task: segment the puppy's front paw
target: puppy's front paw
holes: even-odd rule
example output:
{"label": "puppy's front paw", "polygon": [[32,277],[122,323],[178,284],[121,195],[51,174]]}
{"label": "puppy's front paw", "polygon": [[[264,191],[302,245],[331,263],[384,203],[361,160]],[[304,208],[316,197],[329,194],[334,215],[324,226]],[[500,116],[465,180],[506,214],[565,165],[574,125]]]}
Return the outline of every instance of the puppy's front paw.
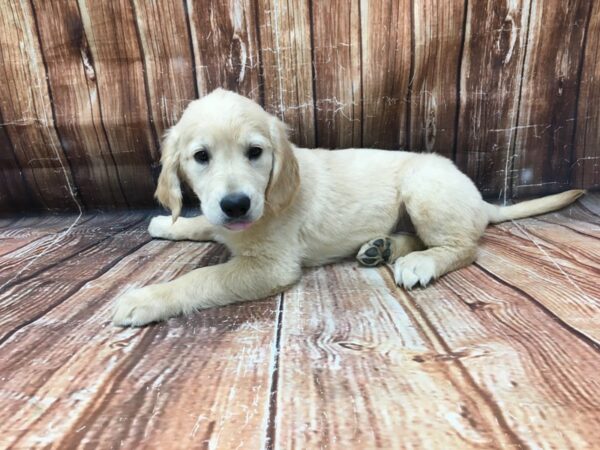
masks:
{"label": "puppy's front paw", "polygon": [[424,287],[428,285],[435,277],[435,261],[429,256],[425,256],[418,253],[413,253],[397,259],[394,266],[394,277],[397,285],[409,290],[419,284]]}
{"label": "puppy's front paw", "polygon": [[166,319],[171,315],[168,306],[166,299],[161,298],[159,291],[155,286],[148,286],[143,288],[131,290],[127,292],[117,299],[113,311],[113,324],[124,327],[129,326],[136,327],[145,325],[149,323]]}
{"label": "puppy's front paw", "polygon": [[391,254],[391,240],[386,237],[381,237],[369,241],[361,247],[355,258],[363,265],[369,267],[373,267],[389,262]]}
{"label": "puppy's front paw", "polygon": [[171,238],[171,234],[170,230],[172,226],[172,220],[171,216],[157,216],[152,218],[148,227],[148,231],[151,236],[155,238],[169,239]]}

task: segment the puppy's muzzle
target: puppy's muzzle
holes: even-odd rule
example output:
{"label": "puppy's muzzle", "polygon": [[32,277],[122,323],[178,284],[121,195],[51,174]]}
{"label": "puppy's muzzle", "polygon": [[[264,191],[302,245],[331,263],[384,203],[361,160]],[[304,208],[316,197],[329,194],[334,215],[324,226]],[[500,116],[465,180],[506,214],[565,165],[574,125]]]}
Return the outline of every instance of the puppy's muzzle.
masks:
{"label": "puppy's muzzle", "polygon": [[220,206],[222,210],[227,216],[229,218],[234,219],[238,219],[246,215],[250,208],[251,203],[250,199],[247,195],[240,193],[232,193],[234,194],[229,194],[222,198],[220,202]]}

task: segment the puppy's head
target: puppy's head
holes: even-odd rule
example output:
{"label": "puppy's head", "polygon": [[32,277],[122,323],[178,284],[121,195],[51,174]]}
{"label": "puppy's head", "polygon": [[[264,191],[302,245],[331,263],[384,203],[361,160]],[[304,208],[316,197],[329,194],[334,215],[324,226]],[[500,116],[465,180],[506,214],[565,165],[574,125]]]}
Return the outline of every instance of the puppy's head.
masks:
{"label": "puppy's head", "polygon": [[232,92],[218,89],[201,99],[190,103],[179,122],[167,132],[163,143],[161,160],[162,168],[156,192],[156,196],[160,203],[171,210],[174,222],[180,214],[182,202],[180,177],[186,181],[200,200],[204,216],[214,225],[223,226],[231,230],[245,230],[267,213],[276,214],[285,208],[292,200],[299,184],[298,165],[287,137],[285,125],[277,118],[264,111],[257,103]]}

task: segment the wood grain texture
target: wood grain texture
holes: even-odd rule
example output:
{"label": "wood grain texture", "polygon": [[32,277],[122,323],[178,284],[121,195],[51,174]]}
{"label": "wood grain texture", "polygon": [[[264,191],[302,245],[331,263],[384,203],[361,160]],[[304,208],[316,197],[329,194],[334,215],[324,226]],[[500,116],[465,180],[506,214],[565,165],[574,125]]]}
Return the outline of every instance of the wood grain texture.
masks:
{"label": "wood grain texture", "polygon": [[39,209],[41,204],[30,196],[28,187],[14,153],[14,149],[7,133],[1,113],[0,115],[0,217],[4,215],[10,215],[29,208],[34,209]]}
{"label": "wood grain texture", "polygon": [[[407,123],[408,111],[407,103],[412,63],[411,4],[410,0],[395,0],[387,2],[372,2],[361,0],[362,77],[363,83],[363,146],[391,149],[406,148],[409,143]],[[369,32],[370,29],[383,31],[378,33]]]}
{"label": "wood grain texture", "polygon": [[[196,245],[155,241],[123,259],[98,278],[90,282],[50,310],[42,319],[28,324],[4,344],[3,354],[8,356],[0,362],[0,373],[21,374],[2,386],[3,403],[19,409],[19,414],[3,415],[3,443],[31,448],[52,443],[58,448],[73,448],[91,445],[98,448],[151,446],[155,447],[188,448],[193,445],[215,448],[233,448],[244,441],[251,448],[260,448],[269,390],[269,361],[272,357],[276,300],[259,302],[241,311],[234,307],[205,312],[204,318],[196,321],[176,320],[169,325],[141,330],[119,330],[107,325],[112,299],[131,285],[169,279],[200,264],[219,261],[220,248],[215,256],[213,245]],[[42,370],[30,372],[27,354],[42,343],[46,343],[45,350],[35,352],[37,360],[46,362]],[[83,327],[94,334],[94,343],[90,344],[79,332]],[[137,410],[126,416],[122,414],[124,404]],[[69,411],[68,417],[55,413],[65,409]],[[171,421],[176,410],[178,421]],[[172,365],[174,356],[181,362]],[[214,389],[221,383],[222,389]]]}
{"label": "wood grain texture", "polygon": [[18,280],[25,280],[51,267],[58,265],[71,257],[94,247],[100,242],[109,238],[112,234],[141,221],[144,215],[137,213],[122,214],[115,218],[108,215],[103,215],[76,223],[73,228],[69,222],[64,228],[34,240],[10,253],[0,257],[0,285],[4,288],[17,282],[14,276],[18,272]]}
{"label": "wood grain texture", "polygon": [[211,0],[207,2],[199,2],[187,0],[186,4],[189,12],[192,42],[194,47],[196,73],[199,93],[203,95],[219,87],[233,90],[256,100],[260,100],[258,84],[260,70],[256,15],[252,0]]}
{"label": "wood grain texture", "polygon": [[411,302],[424,327],[430,327],[443,343],[443,352],[422,356],[422,367],[434,372],[447,365],[456,364],[466,372],[474,387],[493,409],[498,420],[497,424],[514,448],[595,448],[600,433],[596,425],[600,408],[598,397],[600,385],[595,374],[600,368],[600,348],[589,344],[552,319],[523,293],[511,286],[490,278],[486,272],[473,266],[450,274],[428,289],[411,292]]}
{"label": "wood grain texture", "polygon": [[118,168],[121,186],[127,201],[130,205],[148,206],[154,204],[153,194],[155,185],[151,168],[158,163],[159,155],[157,130],[151,122],[148,97],[140,39],[137,32],[134,9],[128,0],[106,2],[98,0],[78,0],[83,28],[89,47],[88,71],[95,74],[98,92],[97,100],[101,105],[101,113],[109,145]]}
{"label": "wood grain texture", "polygon": [[89,214],[84,217],[79,217],[79,215],[61,214],[60,215],[44,216],[33,216],[17,218],[15,215],[9,225],[0,229],[0,255],[7,254],[18,248],[22,248],[26,245],[38,240],[50,240],[58,234],[65,232],[71,228],[85,226],[85,224],[93,219],[94,215]]}
{"label": "wood grain texture", "polygon": [[[598,198],[599,193],[590,193],[580,198],[577,204],[579,206],[588,212],[596,217],[600,217],[600,202]],[[567,210],[567,214],[571,213],[571,209]]]}
{"label": "wood grain texture", "polygon": [[[12,274],[5,275],[0,286],[0,301],[2,305],[3,319],[0,325],[0,343],[7,341],[22,328],[44,316],[50,310],[64,301],[84,287],[87,283],[107,271],[125,256],[150,240],[145,231],[145,226],[140,226],[139,216],[134,222],[130,216],[121,218],[113,225],[104,224],[104,230],[100,232],[98,226],[93,229],[96,236],[95,242],[87,242],[87,246],[80,245],[79,248],[69,244],[71,240],[80,241],[77,237],[56,233],[53,237],[60,236],[59,240],[52,240],[50,245],[53,252],[47,251],[49,257],[46,263],[42,248],[39,254],[41,258],[29,257],[22,265],[14,267]],[[25,251],[19,248],[15,253]],[[64,253],[60,253],[61,248],[65,249]],[[5,254],[2,259],[8,259]]]}
{"label": "wood grain texture", "polygon": [[62,0],[53,2],[35,0],[33,4],[40,41],[48,71],[48,84],[52,94],[57,129],[62,146],[68,154],[73,172],[73,176],[84,205],[92,205],[100,207],[122,207],[127,205],[124,192],[120,183],[119,170],[110,147],[101,115],[101,106],[98,100],[98,86],[78,6],[76,2]]}
{"label": "wood grain texture", "polygon": [[[564,246],[556,246],[535,235],[540,233],[529,229],[522,221],[512,225],[504,225],[490,229],[484,238],[478,264],[491,274],[526,293],[536,302],[544,307],[565,324],[600,345],[600,331],[597,324],[600,319],[600,296],[598,290],[598,279],[599,267],[597,257],[600,244],[595,240],[571,233],[567,248],[563,238],[555,237]],[[518,248],[518,252],[503,243],[510,239]],[[532,260],[536,261],[536,270],[531,270],[530,265]],[[568,234],[566,230],[560,230],[564,237]],[[582,240],[587,243],[581,245]]]}
{"label": "wood grain texture", "polygon": [[568,216],[566,216],[562,213],[554,213],[545,215],[535,219],[545,222],[555,224],[568,229],[572,230],[585,236],[600,238],[600,217],[595,215],[585,208],[578,204],[574,207],[570,208]]}
{"label": "wood grain texture", "polygon": [[499,0],[445,2],[441,0],[340,1],[288,0],[183,0],[173,1],[30,0],[6,2],[0,22],[0,61],[5,82],[0,87],[0,215],[22,211],[138,207],[154,205],[152,195],[159,170],[159,141],[165,130],[178,120],[188,102],[222,86],[253,98],[288,123],[293,141],[300,146],[357,147],[435,151],[452,158],[475,182],[485,196],[504,199],[550,193],[573,186],[599,189],[598,43],[600,32],[600,10],[596,3],[585,0],[555,1]]}
{"label": "wood grain texture", "polygon": [[592,1],[590,14],[584,42],[583,55],[583,62],[581,71],[577,109],[574,149],[574,153],[571,164],[571,179],[572,185],[582,188],[600,188],[600,39],[596,36],[600,36],[600,4]]}
{"label": "wood grain texture", "polygon": [[516,136],[523,61],[528,43],[527,32],[529,26],[530,2],[526,0],[511,1],[505,0],[490,0],[483,2],[467,2],[467,11],[463,54],[460,63],[460,99],[457,129],[456,162],[459,168],[471,177],[485,196],[510,198],[513,178],[512,167],[514,146]]}
{"label": "wood grain texture", "polygon": [[299,146],[314,147],[316,143],[315,132],[315,103],[312,70],[310,2],[303,0],[258,0],[258,22],[260,39],[264,97],[264,106],[268,112],[278,115],[290,127],[292,141]]}
{"label": "wood grain texture", "polygon": [[[3,81],[0,85],[0,113],[3,131],[2,136],[3,152],[14,152],[14,161],[7,156],[8,165],[3,167],[12,172],[8,179],[18,179],[19,175],[13,172],[18,168],[30,190],[34,200],[33,206],[40,205],[47,209],[66,208],[76,209],[78,205],[77,195],[74,191],[71,170],[55,128],[43,57],[39,44],[32,7],[29,2],[7,2],[3,7],[3,12],[0,16],[0,64]],[[23,197],[19,195],[19,200],[24,201]]]}
{"label": "wood grain texture", "polygon": [[196,72],[185,2],[152,2],[133,0],[136,25],[143,55],[148,94],[149,106],[153,124],[159,137],[162,136],[167,129],[178,121],[189,102],[198,97],[195,76]]}
{"label": "wood grain texture", "polygon": [[91,213],[86,214],[78,220],[78,214],[65,213],[59,214],[33,215],[13,215],[0,220],[0,238],[4,239],[11,238],[34,237],[42,237],[59,231],[67,228],[76,221],[80,224],[86,223],[94,218],[97,214]]}
{"label": "wood grain texture", "polygon": [[583,44],[592,2],[585,0],[561,2],[559,7],[552,1],[532,2],[528,36],[527,51],[525,56],[514,157],[513,197],[523,197],[564,190],[569,187],[570,168],[573,149],[573,136],[577,105],[577,97]]}
{"label": "wood grain texture", "polygon": [[344,1],[314,2],[312,11],[315,97],[316,101],[316,126],[317,146],[327,148],[362,147],[361,123],[362,112],[360,12],[360,0]]}
{"label": "wood grain texture", "polygon": [[[410,119],[409,130],[410,142],[408,147],[413,151],[436,152],[452,159],[454,152],[457,114],[459,73],[462,47],[464,42],[463,29],[466,13],[463,2],[440,2],[436,0],[415,0],[412,5],[413,12],[412,25],[413,41],[413,63],[410,90]],[[452,72],[451,67],[459,68]]]}
{"label": "wood grain texture", "polygon": [[493,411],[455,364],[439,363],[434,371],[421,361],[438,352],[438,340],[422,329],[411,311],[405,307],[405,295],[394,286],[386,269],[359,269],[352,262],[306,272],[300,284],[285,294],[278,375],[276,448],[474,448],[492,448],[498,443],[508,447],[512,442],[496,424]]}

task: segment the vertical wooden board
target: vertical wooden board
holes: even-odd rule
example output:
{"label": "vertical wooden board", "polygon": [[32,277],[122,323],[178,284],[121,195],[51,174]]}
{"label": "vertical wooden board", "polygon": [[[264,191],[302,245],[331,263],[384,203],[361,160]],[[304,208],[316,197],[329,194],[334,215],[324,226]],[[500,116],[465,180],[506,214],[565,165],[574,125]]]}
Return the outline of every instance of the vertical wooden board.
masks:
{"label": "vertical wooden board", "polygon": [[0,217],[7,216],[14,214],[18,208],[13,201],[8,193],[8,189],[6,180],[7,174],[2,171],[0,173]]}
{"label": "vertical wooden board", "polygon": [[60,209],[77,208],[78,202],[73,185],[69,163],[64,153],[54,126],[53,114],[44,65],[38,39],[33,11],[29,2],[7,2],[0,17],[0,72],[2,79],[0,86],[0,115],[2,119],[2,127],[11,143],[14,156],[34,199],[34,204],[40,204],[47,209]]}
{"label": "vertical wooden board", "polygon": [[150,2],[143,0],[134,0],[135,16],[142,48],[144,61],[144,67],[148,84],[150,110],[158,135],[163,135],[166,130],[178,121],[188,103],[197,97],[193,52],[188,20],[184,1],[170,2]]}
{"label": "vertical wooden board", "polygon": [[363,100],[363,118],[362,122],[364,146],[391,149],[406,148],[409,144],[409,132],[407,128],[408,107],[407,103],[412,63],[411,4],[411,0],[391,0],[387,2],[375,2],[367,0],[361,0],[360,7],[361,21]]}
{"label": "vertical wooden board", "polygon": [[316,134],[318,147],[335,148],[362,147],[361,127],[362,105],[360,50],[361,43],[360,34],[360,7],[359,0],[345,1],[313,2],[312,7],[315,99],[316,107]]}
{"label": "vertical wooden board", "polygon": [[526,46],[530,4],[530,0],[489,0],[484,2],[467,2],[467,10],[463,56],[460,65],[460,102],[457,132],[456,163],[476,184],[486,197],[502,197],[506,200],[511,195],[513,150],[518,116],[520,83]]}
{"label": "vertical wooden board", "polygon": [[[436,354],[424,355],[421,360],[422,370],[435,370],[436,366],[455,363],[463,367],[484,396],[496,405],[498,423],[512,438],[513,448],[526,448],[589,449],[596,448],[600,433],[597,425],[600,408],[600,381],[597,376],[600,366],[599,349],[569,331],[533,303],[520,291],[495,280],[473,265],[447,275],[426,289],[410,291],[411,303],[416,314],[434,330],[445,343],[446,351]],[[570,289],[565,282],[562,289]]]}
{"label": "vertical wooden board", "polygon": [[259,83],[259,48],[254,3],[250,0],[212,0],[205,2],[187,0],[195,60],[199,95],[204,95],[219,87],[235,91],[256,100],[260,100]]}
{"label": "vertical wooden board", "polygon": [[258,0],[258,18],[264,91],[264,105],[266,110],[279,116],[290,127],[291,137],[295,144],[305,147],[314,147],[316,142],[315,129],[314,92],[312,70],[312,55],[310,2],[306,0]]}
{"label": "vertical wooden board", "polygon": [[[222,249],[214,245],[154,241],[124,259],[31,324],[26,324],[3,344],[0,366],[0,376],[6,379],[2,391],[3,401],[7,407],[0,411],[0,434],[3,442],[17,447],[32,448],[51,444],[57,448],[93,447],[103,449],[119,447],[178,448],[263,448],[270,396],[270,381],[275,351],[277,299],[203,311],[191,317],[171,319],[166,323],[140,329],[118,329],[108,323],[113,299],[132,286],[169,280],[200,265],[220,262],[223,257]],[[45,364],[32,365],[30,360],[32,352]]]}
{"label": "vertical wooden board", "polygon": [[31,209],[36,209],[41,206],[30,197],[26,183],[21,170],[16,160],[13,148],[9,139],[0,114],[0,216],[13,214],[23,210],[26,205]]}
{"label": "vertical wooden board", "polygon": [[585,42],[582,71],[580,79],[580,90],[578,98],[574,156],[571,173],[571,186],[576,187],[590,189],[600,188],[600,2],[592,2],[591,14]]}
{"label": "vertical wooden board", "polygon": [[284,295],[278,370],[274,448],[492,448],[507,447],[512,441],[498,425],[492,408],[453,362],[439,364],[434,370],[421,364],[422,359],[439,351],[439,345],[397,298],[403,295],[391,282],[385,268],[378,270],[356,268],[353,262],[316,269],[304,274],[300,284]]}
{"label": "vertical wooden board", "polygon": [[532,1],[527,50],[524,65],[514,156],[513,197],[524,197],[560,191],[569,187],[570,170],[573,148],[573,134],[575,123],[576,103],[584,37],[591,3],[587,0],[575,0],[557,3],[550,0]]}
{"label": "vertical wooden board", "polygon": [[148,206],[155,204],[153,199],[154,183],[151,169],[152,165],[158,163],[158,138],[150,120],[146,89],[144,67],[133,9],[130,1],[122,0],[107,2],[99,0],[78,0],[84,31],[88,41],[91,58],[88,62],[95,72],[102,118],[115,163],[119,168],[120,182],[129,205]]}
{"label": "vertical wooden board", "polygon": [[457,91],[462,46],[464,35],[463,25],[466,13],[463,2],[447,2],[436,0],[414,0],[413,5],[413,25],[414,53],[413,57],[414,63],[410,91],[410,143],[409,148],[413,151],[435,152],[453,159],[458,98]]}
{"label": "vertical wooden board", "polygon": [[91,207],[119,207],[126,206],[125,196],[120,183],[119,168],[114,160],[101,117],[101,107],[98,97],[98,89],[95,70],[77,3],[65,0],[55,1],[34,0],[32,3],[40,36],[40,41],[48,73],[48,81],[52,96],[57,128],[63,147],[68,153],[75,182],[84,204]]}

